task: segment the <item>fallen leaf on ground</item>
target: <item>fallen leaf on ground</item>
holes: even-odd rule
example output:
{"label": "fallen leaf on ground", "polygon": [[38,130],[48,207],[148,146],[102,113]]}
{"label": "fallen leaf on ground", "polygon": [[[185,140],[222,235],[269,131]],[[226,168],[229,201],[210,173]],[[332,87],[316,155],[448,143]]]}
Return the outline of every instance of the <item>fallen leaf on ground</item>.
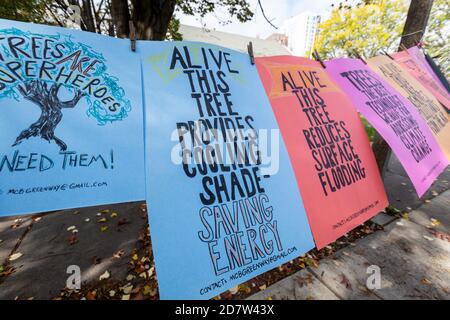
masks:
{"label": "fallen leaf on ground", "polygon": [[69,227],[68,226],[67,231],[71,231],[76,229],[76,225],[75,227],[74,225]]}
{"label": "fallen leaf on ground", "polygon": [[115,212],[114,212],[109,216],[112,218],[114,218],[118,216],[119,215]]}
{"label": "fallen leaf on ground", "polygon": [[425,235],[423,237],[427,240],[431,241],[435,240],[433,238]]}
{"label": "fallen leaf on ground", "polygon": [[88,292],[85,298],[87,299],[85,300],[95,300],[96,296],[96,291],[92,291]]}
{"label": "fallen leaf on ground", "polygon": [[341,276],[342,278],[340,283],[345,285],[346,288],[350,290],[352,290],[352,286],[348,278],[343,274]]}
{"label": "fallen leaf on ground", "polygon": [[421,283],[428,285],[432,284],[433,283],[429,280],[425,278],[424,277],[421,281]]}
{"label": "fallen leaf on ground", "polygon": [[88,218],[87,218],[83,221],[88,222],[91,220]]}
{"label": "fallen leaf on ground", "polygon": [[105,271],[102,275],[101,274],[99,278],[100,282],[101,280],[105,280],[109,278],[110,278],[110,273],[107,271]]}
{"label": "fallen leaf on ground", "polygon": [[130,294],[133,289],[133,285],[129,284],[131,285],[128,285],[124,287],[122,287],[122,290],[124,294]]}
{"label": "fallen leaf on ground", "polygon": [[68,239],[69,243],[69,245],[72,245],[78,242],[77,237],[77,233],[71,233],[71,234]]}
{"label": "fallen leaf on ground", "polygon": [[266,290],[267,286],[266,284],[263,285],[258,288],[262,291]]}
{"label": "fallen leaf on ground", "polygon": [[14,261],[18,259],[23,256],[23,254],[19,252],[14,254],[13,254],[9,257],[9,261]]}
{"label": "fallen leaf on ground", "polygon": [[122,300],[130,300],[130,296],[131,295],[127,294],[122,296]]}
{"label": "fallen leaf on ground", "polygon": [[130,281],[134,279],[136,277],[133,275],[129,274],[126,278],[127,281]]}
{"label": "fallen leaf on ground", "polygon": [[98,223],[102,223],[107,222],[107,219],[106,218],[102,218],[98,220]]}
{"label": "fallen leaf on ground", "polygon": [[129,224],[130,222],[125,218],[122,219],[117,222],[118,227],[119,226],[124,225],[126,224]]}
{"label": "fallen leaf on ground", "polygon": [[236,286],[230,289],[229,290],[230,293],[232,294],[236,294],[239,290],[239,286]]}
{"label": "fallen leaf on ground", "polygon": [[99,229],[101,230],[99,231],[104,232],[108,230],[108,226],[104,226]]}
{"label": "fallen leaf on ground", "polygon": [[124,250],[120,250],[116,252],[113,254],[114,259],[115,258],[118,259],[122,257],[124,255],[125,251]]}
{"label": "fallen leaf on ground", "polygon": [[429,219],[431,220],[432,227],[433,226],[438,226],[440,225],[440,221],[434,218]]}
{"label": "fallen leaf on ground", "polygon": [[109,290],[109,295],[110,297],[114,297],[116,293],[116,291],[112,290],[110,292]]}

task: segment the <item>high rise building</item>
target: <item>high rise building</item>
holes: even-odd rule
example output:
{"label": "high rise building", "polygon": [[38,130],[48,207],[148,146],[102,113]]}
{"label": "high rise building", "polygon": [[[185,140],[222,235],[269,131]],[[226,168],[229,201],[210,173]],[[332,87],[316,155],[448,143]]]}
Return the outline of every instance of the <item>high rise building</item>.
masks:
{"label": "high rise building", "polygon": [[[294,56],[305,56],[309,54],[314,44],[315,39],[320,21],[320,15],[310,12],[304,12],[292,17],[285,21],[277,33],[269,36],[267,39],[274,40],[286,46]],[[286,38],[282,37],[283,34]]]}

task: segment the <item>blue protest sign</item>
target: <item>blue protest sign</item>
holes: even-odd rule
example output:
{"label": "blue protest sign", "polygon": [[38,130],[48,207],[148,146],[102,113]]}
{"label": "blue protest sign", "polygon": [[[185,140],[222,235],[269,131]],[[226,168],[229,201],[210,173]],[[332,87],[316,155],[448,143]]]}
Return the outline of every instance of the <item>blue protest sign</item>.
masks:
{"label": "blue protest sign", "polygon": [[144,199],[145,182],[144,177],[142,96],[140,82],[140,56],[130,51],[128,41],[62,28],[0,20],[0,152],[0,216],[140,200]]}
{"label": "blue protest sign", "polygon": [[137,47],[141,54],[144,80],[146,127],[146,163],[147,197],[152,242],[161,299],[207,299],[305,253],[314,247],[310,230],[287,152],[255,66],[250,64],[249,55],[212,45],[188,42],[140,42]]}

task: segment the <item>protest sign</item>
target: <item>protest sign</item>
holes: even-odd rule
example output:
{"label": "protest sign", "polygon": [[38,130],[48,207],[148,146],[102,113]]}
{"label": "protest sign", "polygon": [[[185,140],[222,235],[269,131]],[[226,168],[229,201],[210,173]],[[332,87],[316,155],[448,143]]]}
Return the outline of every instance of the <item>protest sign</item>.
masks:
{"label": "protest sign", "polygon": [[262,273],[303,254],[314,246],[306,216],[290,162],[274,116],[255,67],[251,65],[248,55],[213,45],[188,42],[137,42],[142,56],[146,111],[147,196],[152,243],[161,298],[166,299],[207,299]]}
{"label": "protest sign", "polygon": [[450,110],[450,96],[446,89],[442,85],[439,80],[435,80],[431,74],[427,70],[423,63],[415,56],[414,56],[407,51],[403,51],[393,54],[394,60],[407,70],[411,76],[415,78],[424,87],[444,106]]}
{"label": "protest sign", "polygon": [[427,59],[427,55],[417,46],[410,47],[412,48],[407,49],[407,51],[412,58],[414,58],[417,63],[421,64],[438,85],[448,93],[448,91],[440,76],[439,72],[436,71],[434,67],[436,67],[435,63],[430,64],[430,60],[429,59],[433,60],[433,59],[429,57]]}
{"label": "protest sign", "polygon": [[0,20],[0,107],[2,113],[0,123],[0,215],[10,215],[94,205],[142,200],[145,195],[143,145],[142,88],[136,84],[136,76],[140,74],[139,55],[130,53],[128,41],[62,28]]}
{"label": "protest sign", "polygon": [[387,200],[383,185],[367,135],[356,111],[346,96],[326,73],[319,63],[305,58],[284,56],[280,57],[256,58],[257,67],[270,100],[288,150],[305,206],[316,244],[319,249],[351,230],[376,214],[387,206]]}
{"label": "protest sign", "polygon": [[431,93],[425,88],[404,69],[398,63],[386,56],[378,56],[367,60],[369,67],[378,74],[392,86],[396,90],[405,97],[418,109],[420,114],[425,120],[436,138],[445,155],[450,159],[450,122],[446,111]]}
{"label": "protest sign", "polygon": [[326,71],[350,98],[358,110],[373,126],[390,146],[405,169],[413,184],[419,196],[423,195],[442,171],[446,168],[449,162],[441,150],[425,121],[413,105],[359,59],[336,59],[326,62]]}

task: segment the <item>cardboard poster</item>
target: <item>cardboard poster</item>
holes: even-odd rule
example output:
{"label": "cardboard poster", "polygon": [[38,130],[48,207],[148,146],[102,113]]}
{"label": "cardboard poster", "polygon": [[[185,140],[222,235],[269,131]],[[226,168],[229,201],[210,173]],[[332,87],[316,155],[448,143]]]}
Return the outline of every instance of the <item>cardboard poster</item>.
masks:
{"label": "cardboard poster", "polygon": [[142,200],[145,195],[143,140],[143,123],[141,86],[136,85],[136,76],[140,74],[139,55],[130,53],[129,42],[89,33],[62,28],[0,20],[0,107],[2,114],[0,121],[0,216],[29,213],[86,206]]}
{"label": "cardboard poster", "polygon": [[326,62],[326,71],[349,97],[358,110],[373,126],[390,146],[405,169],[413,184],[419,196],[423,195],[439,175],[447,166],[449,162],[442,151],[427,124],[413,105],[390,85],[360,60],[344,58]]}
{"label": "cardboard poster", "polygon": [[392,86],[401,94],[409,100],[419,111],[421,115],[425,120],[436,138],[445,155],[450,159],[450,124],[449,117],[446,111],[435,97],[403,68],[396,62],[386,56],[378,56],[367,60],[368,65],[371,68]]}
{"label": "cardboard poster", "polygon": [[426,69],[423,64],[416,58],[409,53],[409,51],[402,51],[392,54],[396,62],[397,62],[407,70],[411,76],[415,78],[424,87],[444,106],[450,110],[450,95],[440,82],[436,81]]}
{"label": "cardboard poster", "polygon": [[152,241],[161,299],[207,299],[305,253],[314,247],[312,236],[294,174],[274,116],[255,67],[247,55],[218,46],[192,42],[137,42],[143,62],[146,114],[147,197]]}
{"label": "cardboard poster", "polygon": [[377,165],[366,134],[357,112],[347,97],[326,73],[319,63],[305,58],[286,56],[257,58],[257,67],[278,122],[292,162],[317,247],[322,248],[384,209],[388,203]]}

